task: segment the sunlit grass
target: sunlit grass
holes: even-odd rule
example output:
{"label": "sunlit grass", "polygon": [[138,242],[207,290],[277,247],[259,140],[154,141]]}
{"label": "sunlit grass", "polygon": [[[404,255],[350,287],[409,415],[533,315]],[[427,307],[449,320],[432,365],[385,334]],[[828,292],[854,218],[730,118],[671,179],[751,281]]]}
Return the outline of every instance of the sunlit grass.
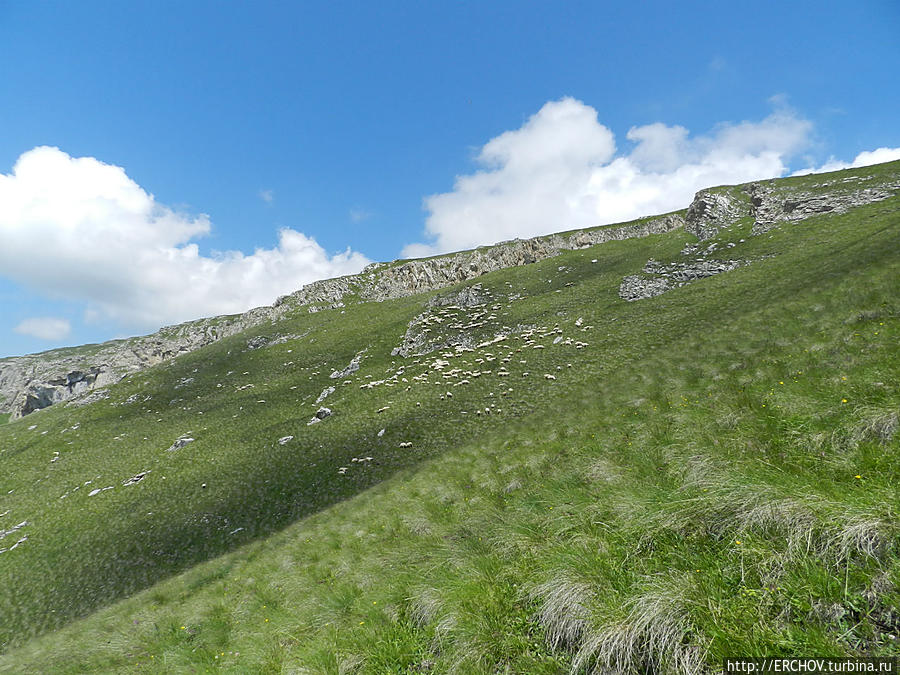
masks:
{"label": "sunlit grass", "polygon": [[[554,327],[590,346],[579,350],[544,339],[544,350],[515,342],[465,355],[467,367],[496,371],[459,386],[432,370],[429,384],[413,380],[440,351],[420,360],[388,356],[427,299],[412,298],[292,317],[252,335],[305,335],[279,345],[248,351],[244,334],[125,380],[107,401],[87,408],[57,407],[5,426],[0,433],[0,526],[29,519],[27,542],[0,557],[2,640],[14,648],[0,658],[0,670],[14,672],[190,672],[428,673],[703,672],[727,655],[886,655],[896,651],[900,617],[898,373],[898,209],[896,198],[841,216],[823,216],[745,241],[735,254],[778,256],[636,304],[617,299],[618,282],[650,258],[673,258],[691,237],[681,232],[571,252],[535,265],[494,273],[478,280],[498,299],[498,325]],[[330,384],[332,417],[308,427],[320,392]],[[369,347],[350,385],[327,377]],[[360,390],[404,363],[408,382]],[[473,359],[507,354],[509,377],[496,377],[497,361],[478,364]],[[170,454],[165,448],[188,432],[197,440]],[[148,469],[147,478],[126,488],[121,481]],[[88,499],[83,490],[115,486]]]}

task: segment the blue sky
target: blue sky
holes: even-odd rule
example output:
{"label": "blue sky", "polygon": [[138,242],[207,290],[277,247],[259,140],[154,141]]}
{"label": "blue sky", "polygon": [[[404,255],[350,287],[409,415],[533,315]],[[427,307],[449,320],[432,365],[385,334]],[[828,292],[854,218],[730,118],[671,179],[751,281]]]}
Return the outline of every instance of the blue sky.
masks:
{"label": "blue sky", "polygon": [[618,220],[686,206],[693,191],[707,185],[900,157],[900,86],[900,5],[893,1],[712,3],[361,2],[0,2],[0,37],[5,57],[0,64],[0,356],[149,332],[163,324],[265,304],[313,279],[358,271],[366,262],[452,250],[511,238]]}

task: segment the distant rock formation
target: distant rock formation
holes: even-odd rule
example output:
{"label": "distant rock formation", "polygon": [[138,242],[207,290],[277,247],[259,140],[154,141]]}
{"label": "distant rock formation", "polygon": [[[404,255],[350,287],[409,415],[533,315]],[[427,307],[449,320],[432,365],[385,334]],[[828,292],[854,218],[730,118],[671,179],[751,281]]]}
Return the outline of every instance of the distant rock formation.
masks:
{"label": "distant rock formation", "polygon": [[879,185],[847,190],[847,186],[857,184],[866,178],[851,177],[834,183],[824,183],[821,187],[832,188],[826,192],[793,191],[780,186],[767,186],[757,183],[747,186],[746,190],[750,197],[752,206],[751,213],[754,217],[753,234],[763,234],[780,222],[794,222],[825,213],[843,213],[852,208],[887,199],[900,191],[900,180]]}
{"label": "distant rock formation", "polygon": [[[797,222],[821,214],[845,212],[850,209],[886,199],[900,192],[900,182],[897,171],[879,179],[876,175],[848,175],[844,172],[839,176],[825,174],[820,182],[811,184],[808,178],[771,181],[741,186],[709,189],[698,192],[686,212],[684,229],[702,241],[717,238],[744,219],[751,223],[750,236],[763,234],[783,223]],[[640,273],[623,277],[619,290],[619,296],[628,302],[651,298],[699,279],[730,271],[752,263],[746,259],[723,259],[711,257],[720,245],[714,242],[703,248],[699,245],[689,245],[682,252],[682,259],[663,264],[650,259]],[[738,244],[732,241],[724,245],[732,249]],[[803,189],[795,187],[798,181],[802,181]]]}
{"label": "distant rock formation", "polygon": [[900,180],[895,172],[882,181],[873,175],[855,175],[826,178],[820,183],[808,185],[803,189],[794,188],[793,179],[758,182],[731,188],[714,188],[698,192],[685,214],[685,230],[698,237],[701,241],[714,238],[746,216],[753,219],[752,235],[762,234],[781,222],[794,222],[825,213],[843,213],[850,209],[886,199],[900,191]]}

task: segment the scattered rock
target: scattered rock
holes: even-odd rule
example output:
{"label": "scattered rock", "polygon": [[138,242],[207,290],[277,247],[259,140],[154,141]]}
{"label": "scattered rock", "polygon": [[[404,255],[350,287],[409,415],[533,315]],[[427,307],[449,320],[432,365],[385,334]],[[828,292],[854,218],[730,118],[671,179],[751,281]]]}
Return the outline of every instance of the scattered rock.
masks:
{"label": "scattered rock", "polygon": [[167,452],[172,452],[184,447],[189,443],[194,442],[195,439],[186,434],[175,440],[171,446],[167,448]]}
{"label": "scattered rock", "polygon": [[279,438],[278,441],[277,441],[279,445],[285,445],[292,440],[293,440],[294,436],[290,435]]}
{"label": "scattered rock", "polygon": [[722,260],[699,260],[691,262],[674,262],[663,265],[652,259],[645,264],[643,269],[644,275],[631,275],[624,277],[619,289],[619,296],[628,302],[654,297],[674,288],[680,287],[692,281],[720,274],[753,263],[750,259]]}
{"label": "scattered rock", "polygon": [[358,371],[360,366],[360,361],[366,350],[364,349],[353,357],[350,363],[342,370],[335,370],[329,375],[330,379],[335,379],[347,377],[354,372]]}
{"label": "scattered rock", "polygon": [[123,481],[122,485],[127,486],[132,485],[138,483],[144,479],[152,470],[148,470],[137,474],[127,480]]}
{"label": "scattered rock", "polygon": [[247,341],[247,348],[250,350],[254,350],[262,348],[268,346],[269,342],[269,338],[262,336],[257,336],[252,338]]}
{"label": "scattered rock", "polygon": [[177,381],[173,388],[176,389],[182,388],[194,382],[196,378],[192,377],[184,377]]}
{"label": "scattered rock", "polygon": [[630,275],[623,278],[619,290],[619,296],[627,301],[632,301],[650,298],[654,297],[668,291],[672,287],[667,279],[663,278],[650,278],[639,275]]}
{"label": "scattered rock", "polygon": [[332,410],[326,407],[320,407],[315,414],[315,416],[306,424],[309,425],[315,424],[325,419],[333,414]]}
{"label": "scattered rock", "polygon": [[22,537],[14,544],[8,548],[0,548],[0,553],[4,553],[8,551],[11,551],[18,547],[21,544],[27,541],[28,539],[27,535]]}
{"label": "scattered rock", "polygon": [[29,521],[25,520],[18,524],[8,529],[4,530],[0,530],[0,540],[4,539],[7,536],[29,525]]}
{"label": "scattered rock", "polygon": [[323,389],[323,390],[318,397],[314,403],[319,404],[323,401],[332,393],[336,390],[334,386],[330,386]]}
{"label": "scattered rock", "polygon": [[88,393],[72,399],[67,402],[67,406],[72,406],[79,407],[91,404],[100,401],[108,399],[110,397],[110,393],[105,389],[94,389]]}

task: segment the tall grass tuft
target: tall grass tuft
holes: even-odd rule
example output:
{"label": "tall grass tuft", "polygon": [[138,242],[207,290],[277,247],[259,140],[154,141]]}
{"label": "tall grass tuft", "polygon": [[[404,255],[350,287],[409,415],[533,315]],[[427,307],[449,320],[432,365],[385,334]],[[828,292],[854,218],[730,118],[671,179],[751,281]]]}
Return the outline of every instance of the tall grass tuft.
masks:
{"label": "tall grass tuft", "polygon": [[572,663],[572,672],[631,674],[636,673],[668,673],[687,675],[702,672],[706,648],[691,622],[689,613],[691,577],[682,573],[673,573],[668,575],[657,575],[644,580],[642,587],[626,602],[627,615],[621,620],[602,622],[585,631]]}

